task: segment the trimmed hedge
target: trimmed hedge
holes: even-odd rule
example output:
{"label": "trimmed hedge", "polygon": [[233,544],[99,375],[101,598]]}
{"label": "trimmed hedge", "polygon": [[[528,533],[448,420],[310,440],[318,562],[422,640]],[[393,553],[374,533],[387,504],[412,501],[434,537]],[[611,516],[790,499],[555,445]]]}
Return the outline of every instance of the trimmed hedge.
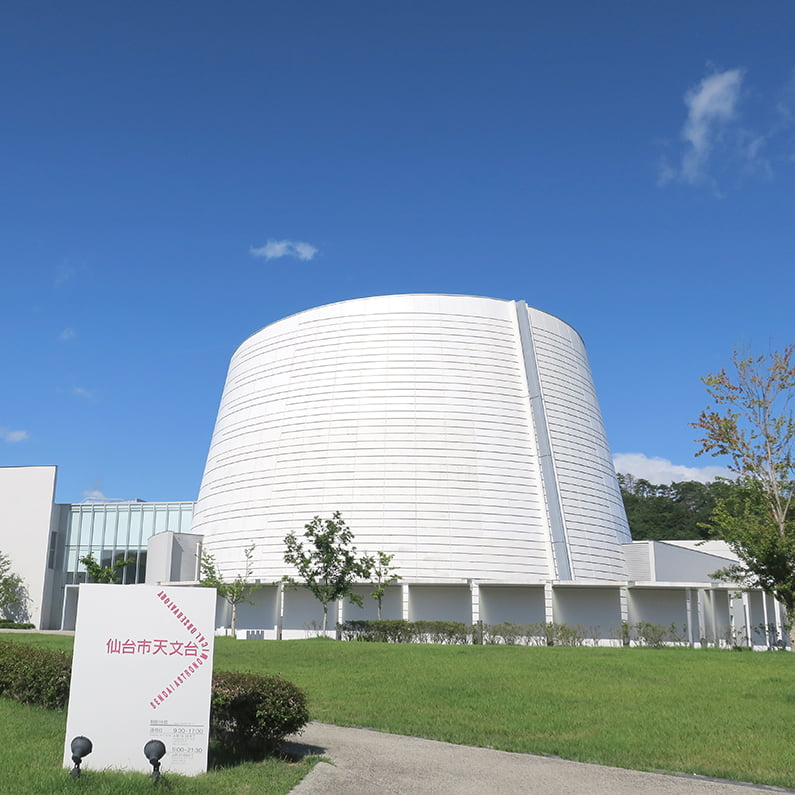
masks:
{"label": "trimmed hedge", "polygon": [[22,630],[27,629],[32,629],[36,626],[32,623],[21,623],[6,619],[2,619],[0,622],[0,629],[18,629]]}
{"label": "trimmed hedge", "polygon": [[340,636],[345,640],[398,643],[427,643],[465,645],[469,644],[540,645],[554,645],[579,646],[584,645],[589,632],[582,626],[541,622],[529,625],[516,625],[508,622],[494,625],[480,623],[470,626],[461,622],[441,621],[367,620],[350,620],[339,625]]}
{"label": "trimmed hedge", "polygon": [[440,621],[369,620],[351,620],[339,625],[341,636],[344,640],[353,640],[373,642],[411,643],[466,644],[471,642],[472,628],[462,622]]}
{"label": "trimmed hedge", "polygon": [[0,641],[0,696],[28,704],[34,704],[53,709],[63,709],[67,706],[71,673],[72,656],[68,653],[20,643]]}
{"label": "trimmed hedge", "polygon": [[300,732],[309,720],[305,694],[293,684],[279,677],[229,672],[215,672],[213,679],[210,725],[210,735],[222,754],[260,758],[278,751],[280,744],[287,735]]}

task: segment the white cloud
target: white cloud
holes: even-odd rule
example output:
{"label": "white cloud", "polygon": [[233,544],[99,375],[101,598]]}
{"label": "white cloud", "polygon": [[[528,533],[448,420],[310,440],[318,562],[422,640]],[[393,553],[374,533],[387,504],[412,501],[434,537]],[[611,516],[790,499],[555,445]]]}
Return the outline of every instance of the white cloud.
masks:
{"label": "white cloud", "polygon": [[690,89],[685,95],[684,100],[688,110],[688,116],[681,133],[687,147],[682,158],[680,176],[686,182],[694,184],[704,181],[707,175],[708,164],[714,148],[720,141],[727,126],[735,119],[744,72],[739,68],[706,76],[698,85]]}
{"label": "white cloud", "polygon": [[98,489],[90,489],[82,492],[82,496],[87,499],[94,500],[98,500],[105,501],[108,499],[102,491]]}
{"label": "white cloud", "polygon": [[252,256],[259,257],[269,260],[281,258],[286,256],[293,257],[303,261],[308,261],[313,259],[318,250],[317,248],[306,242],[284,240],[280,241],[268,240],[264,246],[258,248],[254,247],[249,248]]}
{"label": "white cloud", "polygon": [[55,274],[53,282],[53,287],[59,287],[75,278],[77,271],[75,267],[67,263],[65,263],[57,266],[55,270]]}
{"label": "white cloud", "polygon": [[29,438],[28,432],[23,430],[12,430],[4,427],[0,427],[0,439],[8,443],[17,443],[25,440]]}
{"label": "white cloud", "polygon": [[613,460],[616,471],[623,474],[631,474],[637,478],[644,479],[655,485],[669,484],[674,482],[689,481],[709,482],[718,477],[733,477],[732,473],[724,467],[716,466],[692,467],[674,464],[670,460],[658,457],[648,457],[642,453],[620,453],[614,455]]}
{"label": "white cloud", "polygon": [[[675,181],[694,186],[706,186],[720,196],[719,182],[736,181],[750,175],[772,180],[775,165],[792,162],[794,138],[791,131],[795,123],[795,71],[781,90],[764,93],[752,87],[745,88],[745,70],[739,67],[709,74],[688,90],[683,99],[688,113],[681,130],[679,151],[674,151],[671,141],[666,144],[672,150],[662,156],[658,164],[657,184],[661,186]],[[750,112],[755,116],[750,126],[742,117]]]}
{"label": "white cloud", "polygon": [[61,393],[65,393],[77,398],[85,400],[94,400],[96,396],[95,393],[81,386],[73,386],[65,390],[63,387],[56,387],[56,392]]}
{"label": "white cloud", "polygon": [[70,341],[76,337],[76,332],[72,327],[68,327],[63,329],[58,336],[59,341]]}

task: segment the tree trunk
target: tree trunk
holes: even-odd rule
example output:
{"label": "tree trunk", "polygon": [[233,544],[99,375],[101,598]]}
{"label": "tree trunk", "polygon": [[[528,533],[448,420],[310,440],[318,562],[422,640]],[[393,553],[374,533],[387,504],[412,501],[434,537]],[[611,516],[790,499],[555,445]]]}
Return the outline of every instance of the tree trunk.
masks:
{"label": "tree trunk", "polygon": [[236,612],[237,604],[232,602],[231,608],[232,612],[231,613],[231,624],[232,636],[236,639]]}
{"label": "tree trunk", "polygon": [[325,638],[327,626],[327,620],[328,604],[323,602],[323,620],[322,627],[323,635]]}

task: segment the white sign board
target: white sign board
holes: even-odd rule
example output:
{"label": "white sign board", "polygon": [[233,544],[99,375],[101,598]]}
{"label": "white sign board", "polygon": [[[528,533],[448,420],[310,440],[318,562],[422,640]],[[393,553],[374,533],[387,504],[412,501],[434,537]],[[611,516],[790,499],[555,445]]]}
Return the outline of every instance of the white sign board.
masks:
{"label": "white sign board", "polygon": [[82,735],[93,741],[93,751],[82,763],[83,769],[118,769],[153,772],[142,750],[149,740],[159,739],[167,746],[161,770],[192,776],[206,771],[207,762],[216,590],[209,588],[80,584],[63,766],[72,767],[70,746],[73,738]]}

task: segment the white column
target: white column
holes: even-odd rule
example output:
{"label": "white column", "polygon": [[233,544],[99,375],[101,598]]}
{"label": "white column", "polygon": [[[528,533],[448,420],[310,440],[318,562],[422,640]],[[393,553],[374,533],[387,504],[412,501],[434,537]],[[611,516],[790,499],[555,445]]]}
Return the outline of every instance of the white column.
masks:
{"label": "white column", "polygon": [[619,588],[620,610],[620,618],[622,630],[618,641],[619,645],[623,645],[625,638],[623,631],[623,626],[626,625],[627,629],[626,639],[628,644],[630,643],[629,614],[629,600],[630,598],[628,584],[624,584]]}
{"label": "white column", "polygon": [[479,594],[479,585],[471,579],[469,582],[471,594],[471,624],[473,625],[477,624],[480,619]]}
{"label": "white column", "polygon": [[782,619],[781,604],[774,598],[773,603],[774,614],[777,634],[778,638],[784,641],[789,646],[789,638],[785,637],[784,629]]}
{"label": "white column", "polygon": [[716,604],[717,596],[717,592],[711,589],[710,594],[710,600],[711,610],[713,629],[715,648],[720,648],[720,639],[717,620],[717,609]]}
{"label": "white column", "polygon": [[284,584],[281,580],[277,585],[276,607],[275,626],[275,636],[277,640],[281,640],[282,637],[284,606]]}
{"label": "white column", "polygon": [[547,581],[544,586],[545,604],[545,619],[546,623],[553,623],[555,619],[553,605],[554,596],[553,591],[553,585],[551,581]]}
{"label": "white column", "polygon": [[753,642],[750,613],[750,607],[748,595],[746,592],[742,592],[741,597],[747,642],[748,648],[753,648]]}
{"label": "white column", "polygon": [[768,607],[768,595],[763,591],[761,594],[763,609],[764,635],[766,647],[770,648],[772,644],[771,643]]}

